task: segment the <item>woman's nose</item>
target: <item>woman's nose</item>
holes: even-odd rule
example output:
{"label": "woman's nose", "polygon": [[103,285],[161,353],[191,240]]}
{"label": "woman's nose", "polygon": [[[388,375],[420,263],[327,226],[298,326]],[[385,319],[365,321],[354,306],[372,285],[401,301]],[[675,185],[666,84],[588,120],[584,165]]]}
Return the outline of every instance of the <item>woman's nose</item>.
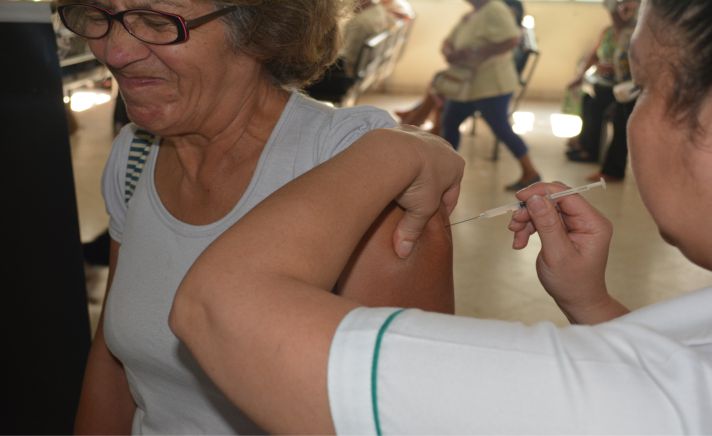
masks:
{"label": "woman's nose", "polygon": [[114,21],[108,34],[103,38],[96,40],[90,40],[90,47],[98,59],[109,67],[119,69],[128,64],[146,57],[150,51],[146,44],[134,37],[125,29],[121,23]]}

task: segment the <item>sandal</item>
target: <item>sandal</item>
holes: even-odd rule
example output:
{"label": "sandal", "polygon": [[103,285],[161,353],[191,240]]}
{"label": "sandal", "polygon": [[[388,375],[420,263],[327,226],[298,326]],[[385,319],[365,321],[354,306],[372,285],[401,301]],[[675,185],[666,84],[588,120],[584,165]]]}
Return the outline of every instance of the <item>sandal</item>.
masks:
{"label": "sandal", "polygon": [[586,177],[587,182],[588,181],[598,181],[602,179],[606,182],[619,182],[623,181],[623,178],[621,177],[614,176],[605,174],[601,172],[596,172]]}
{"label": "sandal", "polygon": [[541,181],[541,177],[539,175],[527,180],[520,180],[504,187],[506,191],[519,191],[533,184]]}
{"label": "sandal", "polygon": [[587,151],[583,150],[570,150],[566,152],[567,159],[574,162],[591,163],[597,162],[597,159],[590,155]]}

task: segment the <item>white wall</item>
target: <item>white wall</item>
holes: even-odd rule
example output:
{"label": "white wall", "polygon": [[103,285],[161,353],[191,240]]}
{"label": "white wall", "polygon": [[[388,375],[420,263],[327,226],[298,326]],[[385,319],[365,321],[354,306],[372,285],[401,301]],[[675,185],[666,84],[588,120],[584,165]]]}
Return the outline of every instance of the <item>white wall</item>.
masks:
{"label": "white wall", "polygon": [[[554,99],[561,98],[565,86],[573,77],[578,62],[595,44],[601,31],[609,22],[607,13],[600,3],[584,3],[567,1],[553,2],[534,2],[525,0],[526,13],[535,17],[537,34],[541,55],[540,60],[527,92],[528,96],[533,98]],[[469,4],[462,0],[410,0],[418,15],[404,54],[394,72],[385,85],[386,91],[398,93],[418,93],[423,91],[435,71],[444,68],[445,64],[439,52],[441,42],[464,13],[471,9]]]}

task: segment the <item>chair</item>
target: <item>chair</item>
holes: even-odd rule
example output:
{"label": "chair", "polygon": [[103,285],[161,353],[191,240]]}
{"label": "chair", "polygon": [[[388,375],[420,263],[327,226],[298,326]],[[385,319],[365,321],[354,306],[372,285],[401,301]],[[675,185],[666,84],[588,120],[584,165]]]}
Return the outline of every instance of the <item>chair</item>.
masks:
{"label": "chair", "polygon": [[344,97],[341,102],[341,106],[353,106],[358,98],[370,87],[378,80],[381,67],[387,54],[386,50],[390,40],[391,32],[389,28],[367,39],[361,48],[356,62],[353,76],[354,82]]}
{"label": "chair", "polygon": [[[515,48],[514,57],[514,61],[519,80],[520,88],[515,94],[510,104],[510,108],[509,113],[510,119],[519,106],[525,94],[539,60],[540,54],[535,33],[533,28],[523,28],[522,37],[519,46]],[[499,157],[499,140],[495,138],[491,160],[496,161]],[[475,121],[479,113],[474,113],[473,118],[472,127],[470,133],[473,137],[477,129]]]}
{"label": "chair", "polygon": [[410,28],[409,24],[403,20],[399,20],[389,28],[368,38],[362,45],[351,74],[347,73],[342,60],[338,61],[328,69],[322,79],[306,87],[304,91],[315,99],[332,103],[333,105],[345,107],[353,106],[361,95],[371,88],[384,81],[392,72],[398,59],[402,53]]}
{"label": "chair", "polygon": [[381,85],[393,72],[398,61],[403,53],[410,31],[412,20],[407,21],[398,19],[392,26],[391,25],[389,39],[384,50],[384,61],[380,68],[379,74],[375,84],[372,85],[375,87]]}

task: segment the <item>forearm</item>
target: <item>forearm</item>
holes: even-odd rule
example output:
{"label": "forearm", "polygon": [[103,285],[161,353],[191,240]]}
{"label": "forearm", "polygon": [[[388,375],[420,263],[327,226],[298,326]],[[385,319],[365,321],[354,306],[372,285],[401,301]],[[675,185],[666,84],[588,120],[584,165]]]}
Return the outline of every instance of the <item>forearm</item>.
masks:
{"label": "forearm", "polygon": [[[90,351],[85,372],[75,424],[75,434],[130,434],[133,416],[136,408],[133,398],[129,390],[128,383],[122,364],[110,353],[106,344],[103,332],[104,316],[103,310]],[[110,243],[109,264],[109,273],[106,290],[107,296],[111,285],[116,267],[120,245],[112,239]]]}
{"label": "forearm", "polygon": [[584,75],[587,70],[598,62],[598,58],[595,50],[591,53],[590,53],[585,62],[577,71],[577,76],[576,80],[582,80]]}
{"label": "forearm", "polygon": [[521,37],[516,37],[501,42],[488,44],[476,50],[479,58],[483,60],[489,59],[491,57],[509,52],[516,47],[519,43]]}
{"label": "forearm", "polygon": [[612,320],[630,312],[624,305],[612,297],[606,292],[600,300],[593,302],[570,304],[561,304],[557,303],[569,321],[573,324],[577,324],[592,325]]}
{"label": "forearm", "polygon": [[490,43],[477,48],[462,49],[452,54],[449,60],[454,64],[463,65],[478,66],[487,60],[495,56],[503,54],[508,52],[515,48],[519,43],[521,37],[517,37],[496,43]]}
{"label": "forearm", "polygon": [[605,34],[605,29],[599,37],[595,47],[591,50],[587,57],[585,62],[581,68],[579,69],[577,74],[579,79],[580,80],[588,69],[598,63],[598,58],[597,51],[598,53],[598,48],[602,42]]}
{"label": "forearm", "polygon": [[133,416],[135,412],[135,404],[128,388],[128,383],[122,366],[109,352],[104,341],[102,322],[98,329],[89,356],[84,378],[74,429],[75,434],[130,434]]}
{"label": "forearm", "polygon": [[[416,176],[421,162],[413,150],[393,139],[392,132],[374,131],[323,166],[318,167],[277,191],[220,237],[198,261],[196,265],[210,264],[217,274],[227,274],[233,267],[248,271],[257,270],[262,274],[276,274],[291,277],[322,289],[331,289],[361,238],[380,213]],[[220,258],[222,253],[231,255]],[[212,258],[212,263],[207,261],[208,256]]]}

